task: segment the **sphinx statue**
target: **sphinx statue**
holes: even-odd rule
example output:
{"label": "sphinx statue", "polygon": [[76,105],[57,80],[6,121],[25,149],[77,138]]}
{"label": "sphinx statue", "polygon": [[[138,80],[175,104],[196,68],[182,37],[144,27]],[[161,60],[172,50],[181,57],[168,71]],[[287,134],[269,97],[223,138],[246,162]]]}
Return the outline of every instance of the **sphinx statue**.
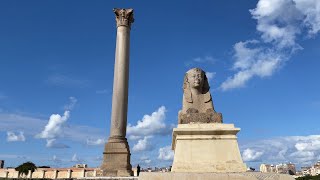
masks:
{"label": "sphinx statue", "polygon": [[179,111],[178,122],[179,124],[200,123],[222,123],[222,114],[215,111],[213,106],[212,97],[209,90],[210,88],[205,72],[199,68],[193,68],[186,72],[184,79],[183,88],[183,105],[182,110]]}

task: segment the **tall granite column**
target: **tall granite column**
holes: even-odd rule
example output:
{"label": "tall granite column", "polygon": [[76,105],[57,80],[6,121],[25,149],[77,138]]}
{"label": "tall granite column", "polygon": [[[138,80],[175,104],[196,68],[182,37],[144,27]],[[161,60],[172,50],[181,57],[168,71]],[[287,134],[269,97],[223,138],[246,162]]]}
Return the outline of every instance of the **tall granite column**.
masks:
{"label": "tall granite column", "polygon": [[111,127],[110,136],[104,150],[103,155],[103,162],[101,167],[104,176],[132,176],[132,167],[130,163],[130,152],[128,143],[126,137],[127,118],[128,100],[128,92],[129,70],[129,56],[130,34],[131,22],[132,24],[134,20],[133,15],[133,9],[121,9],[115,8],[114,12],[116,16],[117,29],[116,48],[115,57],[114,78],[113,91],[112,104]]}

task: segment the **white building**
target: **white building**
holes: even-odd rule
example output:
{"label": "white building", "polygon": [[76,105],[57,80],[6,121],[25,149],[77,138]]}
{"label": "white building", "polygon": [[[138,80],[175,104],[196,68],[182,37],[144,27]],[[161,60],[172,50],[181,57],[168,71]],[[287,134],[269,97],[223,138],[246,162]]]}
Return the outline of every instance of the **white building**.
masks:
{"label": "white building", "polygon": [[286,164],[280,164],[276,165],[276,172],[280,174],[289,174],[288,171],[289,173],[288,169],[288,165]]}
{"label": "white building", "polygon": [[261,164],[260,167],[260,172],[271,173],[275,173],[276,171],[276,167],[275,166],[271,164],[272,165],[268,164]]}
{"label": "white building", "polygon": [[296,171],[295,164],[291,163],[286,163],[288,164],[282,163],[284,164],[279,164],[275,166],[271,164],[272,165],[268,164],[261,164],[260,167],[260,172],[269,173],[275,173],[286,174],[290,174],[292,175],[296,173]]}

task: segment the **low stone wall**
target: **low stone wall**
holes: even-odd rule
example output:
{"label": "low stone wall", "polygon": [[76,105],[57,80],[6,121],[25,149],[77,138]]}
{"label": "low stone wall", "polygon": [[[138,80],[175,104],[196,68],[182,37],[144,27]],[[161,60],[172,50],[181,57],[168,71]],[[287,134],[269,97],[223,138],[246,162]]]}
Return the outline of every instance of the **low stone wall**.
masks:
{"label": "low stone wall", "polygon": [[38,178],[59,179],[76,178],[95,177],[100,170],[97,168],[98,169],[92,168],[39,168],[34,172],[32,174],[30,170],[27,176],[23,175],[17,176],[20,174],[14,168],[10,168],[8,169],[0,169],[0,178],[31,178],[35,179]]}

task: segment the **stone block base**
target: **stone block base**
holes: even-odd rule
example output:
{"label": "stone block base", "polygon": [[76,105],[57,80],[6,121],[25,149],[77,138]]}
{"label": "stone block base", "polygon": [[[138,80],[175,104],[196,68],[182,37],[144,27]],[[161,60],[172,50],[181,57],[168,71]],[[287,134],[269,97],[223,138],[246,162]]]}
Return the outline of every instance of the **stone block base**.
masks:
{"label": "stone block base", "polygon": [[292,176],[284,174],[266,173],[255,172],[233,173],[176,173],[172,172],[164,173],[158,172],[160,173],[154,172],[156,173],[150,172],[141,172],[139,178],[139,180],[295,180]]}
{"label": "stone block base", "polygon": [[240,128],[235,128],[233,124],[207,123],[209,124],[179,124],[178,128],[174,128],[173,133],[172,148],[174,151],[174,159],[172,167],[172,172],[246,172],[246,166],[242,160],[239,149],[236,135],[240,130]]}
{"label": "stone block base", "polygon": [[128,143],[126,138],[120,138],[110,137],[108,141],[105,146],[105,149],[103,153],[103,161],[101,167],[102,172],[101,176],[115,176],[122,177],[131,176],[133,175],[131,163],[130,165],[130,152]]}
{"label": "stone block base", "polygon": [[103,177],[91,177],[79,178],[76,179],[80,180],[138,180],[138,177],[131,177],[133,176],[129,177],[105,177],[101,176]]}

